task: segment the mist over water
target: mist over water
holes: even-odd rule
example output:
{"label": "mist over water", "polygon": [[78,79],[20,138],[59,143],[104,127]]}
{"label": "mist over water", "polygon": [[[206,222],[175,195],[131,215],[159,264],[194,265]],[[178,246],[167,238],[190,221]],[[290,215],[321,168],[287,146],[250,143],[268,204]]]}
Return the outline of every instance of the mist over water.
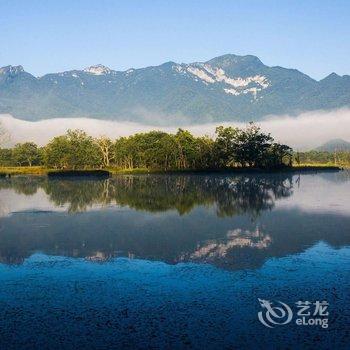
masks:
{"label": "mist over water", "polygon": [[[82,129],[94,137],[104,135],[114,139],[121,136],[127,136],[135,133],[146,132],[152,130],[160,130],[173,133],[180,127],[187,129],[197,136],[206,135],[213,137],[215,133],[215,129],[217,125],[244,127],[247,123],[233,122],[220,122],[192,125],[188,125],[180,123],[172,126],[159,126],[157,122],[157,115],[154,116],[155,125],[121,121],[112,121],[100,120],[89,118],[57,118],[31,122],[18,119],[3,113],[0,117],[0,122],[10,135],[10,140],[7,146],[11,146],[18,142],[33,141],[40,145],[45,145],[49,140],[58,135],[64,134],[69,129]],[[307,150],[317,147],[331,139],[340,138],[350,142],[350,108],[328,111],[315,111],[302,113],[296,116],[284,115],[277,116],[275,115],[265,117],[263,120],[257,123],[264,131],[272,134],[276,141],[288,144],[297,150]]]}

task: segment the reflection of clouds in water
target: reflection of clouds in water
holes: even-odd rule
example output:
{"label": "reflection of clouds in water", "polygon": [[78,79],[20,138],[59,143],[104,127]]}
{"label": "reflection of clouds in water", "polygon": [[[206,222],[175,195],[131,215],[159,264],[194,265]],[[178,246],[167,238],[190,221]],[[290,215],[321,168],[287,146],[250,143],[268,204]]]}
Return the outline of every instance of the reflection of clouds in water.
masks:
{"label": "reflection of clouds in water", "polygon": [[304,175],[300,176],[300,181],[298,181],[298,176],[293,176],[294,188],[294,192],[292,197],[281,198],[279,201],[276,201],[276,209],[291,209],[295,208],[306,212],[323,213],[328,213],[350,216],[350,172],[346,171],[341,172],[327,173],[322,173],[315,175]]}
{"label": "reflection of clouds in water", "polygon": [[30,211],[65,211],[67,207],[60,207],[54,206],[43,189],[38,189],[35,194],[27,195],[17,193],[12,189],[0,189],[0,217],[5,217],[17,212]]}
{"label": "reflection of clouds in water", "polygon": [[228,231],[226,237],[226,241],[222,241],[212,240],[208,241],[203,245],[199,245],[195,251],[189,255],[185,254],[179,257],[179,261],[193,260],[194,261],[200,260],[201,261],[211,261],[216,259],[223,258],[228,254],[230,250],[237,248],[243,248],[245,247],[255,249],[266,249],[272,243],[272,239],[269,234],[265,234],[257,227],[255,231],[243,230],[239,228],[232,230]]}
{"label": "reflection of clouds in water", "polygon": [[[11,189],[0,189],[0,218],[3,217],[9,216],[15,213],[24,212],[67,212],[70,208],[70,203],[60,203],[58,206],[42,188],[38,188],[35,193],[29,194],[17,193],[14,189],[10,188]],[[102,208],[114,207],[118,205],[114,202],[107,204],[98,203],[92,203],[76,210],[76,212],[81,212],[93,210],[98,210]]]}

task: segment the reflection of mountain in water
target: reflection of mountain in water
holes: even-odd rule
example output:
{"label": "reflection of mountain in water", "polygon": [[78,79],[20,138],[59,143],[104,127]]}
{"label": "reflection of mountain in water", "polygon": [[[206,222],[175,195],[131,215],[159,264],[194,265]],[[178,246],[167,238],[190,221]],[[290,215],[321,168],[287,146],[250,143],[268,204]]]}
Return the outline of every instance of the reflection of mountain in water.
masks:
{"label": "reflection of mountain in water", "polygon": [[[4,179],[0,181],[0,189],[23,194],[22,201],[32,197],[38,191],[45,192],[52,203],[52,212],[21,211],[0,219],[0,260],[6,263],[20,263],[33,252],[41,251],[47,254],[86,258],[93,261],[102,261],[118,256],[160,260],[170,263],[185,261],[205,262],[232,269],[259,267],[267,258],[297,253],[321,240],[339,247],[349,243],[347,229],[350,225],[350,216],[325,215],[306,213],[296,209],[274,209],[275,202],[289,196],[292,200],[293,180],[284,174],[227,176],[222,175],[122,176],[100,181],[64,180],[48,180],[44,178],[20,178]],[[57,206],[68,207],[68,212],[53,210]],[[119,206],[124,206],[126,210],[118,210]]]}
{"label": "reflection of mountain in water", "polygon": [[269,234],[263,234],[257,227],[255,231],[243,230],[238,228],[227,232],[224,240],[221,241],[217,240],[211,240],[203,244],[199,244],[197,248],[194,252],[180,256],[179,261],[184,261],[188,260],[193,261],[197,261],[213,263],[223,260],[228,256],[229,252],[236,248],[266,249],[273,242]]}

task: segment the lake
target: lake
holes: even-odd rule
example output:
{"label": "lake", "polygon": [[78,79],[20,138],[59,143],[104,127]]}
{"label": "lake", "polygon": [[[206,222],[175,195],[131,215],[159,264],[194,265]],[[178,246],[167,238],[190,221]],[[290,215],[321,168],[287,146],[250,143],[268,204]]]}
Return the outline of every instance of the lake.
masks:
{"label": "lake", "polygon": [[255,174],[126,175],[101,180],[91,179],[49,179],[45,177],[16,177],[0,179],[0,349],[86,348],[107,349],[251,349],[290,348],[349,349],[350,340],[350,173],[346,171],[330,172]]}

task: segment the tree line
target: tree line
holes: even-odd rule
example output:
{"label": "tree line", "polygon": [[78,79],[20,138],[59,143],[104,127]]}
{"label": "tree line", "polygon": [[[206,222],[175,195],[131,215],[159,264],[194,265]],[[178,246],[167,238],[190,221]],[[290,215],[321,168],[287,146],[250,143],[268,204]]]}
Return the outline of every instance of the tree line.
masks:
{"label": "tree line", "polygon": [[139,133],[126,137],[121,137],[115,140],[105,137],[94,138],[81,130],[68,130],[66,134],[55,137],[44,147],[40,147],[33,142],[17,143],[12,149],[0,149],[0,165],[5,166],[29,166],[39,165],[55,169],[82,169],[115,168],[130,170],[140,168],[168,171],[173,170],[189,170],[222,169],[234,167],[275,168],[292,165],[292,150],[289,146],[275,142],[271,135],[263,132],[256,124],[250,123],[245,129],[217,126],[214,139],[207,136],[196,137],[186,130],[180,129],[174,134],[158,131]]}
{"label": "tree line", "polygon": [[332,152],[312,150],[307,152],[296,152],[294,157],[297,164],[311,164],[309,165],[319,164],[339,166],[350,167],[350,151],[334,151]]}

